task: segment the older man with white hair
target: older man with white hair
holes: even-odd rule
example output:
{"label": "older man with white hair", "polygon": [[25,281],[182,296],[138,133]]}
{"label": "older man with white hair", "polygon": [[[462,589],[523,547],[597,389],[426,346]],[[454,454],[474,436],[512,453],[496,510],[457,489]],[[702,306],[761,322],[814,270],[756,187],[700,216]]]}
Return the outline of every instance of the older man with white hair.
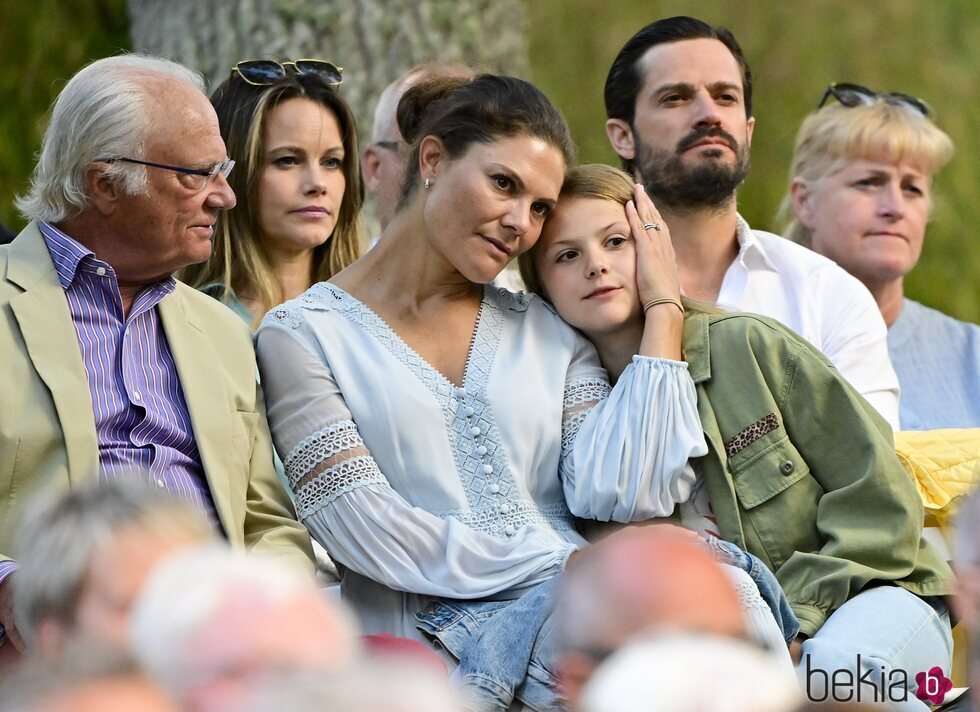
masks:
{"label": "older man with white hair", "polygon": [[30,223],[10,245],[0,247],[0,362],[5,370],[0,406],[0,622],[16,645],[22,645],[11,614],[11,589],[19,575],[8,554],[26,502],[38,494],[60,491],[88,482],[107,482],[136,475],[150,486],[172,493],[209,517],[234,547],[262,549],[313,571],[309,535],[295,520],[288,497],[275,478],[271,444],[250,336],[243,322],[224,306],[172,279],[176,269],[209,259],[214,225],[220,212],[236,205],[226,178],[232,167],[199,74],[173,62],[131,54],[100,59],[82,69],[66,84],[54,104],[30,191],[17,202]]}
{"label": "older man with white hair", "polygon": [[367,191],[374,196],[376,213],[382,229],[390,222],[400,198],[405,178],[409,147],[399,131],[396,114],[399,101],[408,90],[418,84],[436,79],[474,76],[475,72],[465,65],[441,62],[432,62],[413,66],[387,85],[378,98],[373,118],[372,139],[364,149],[362,159],[362,171]]}

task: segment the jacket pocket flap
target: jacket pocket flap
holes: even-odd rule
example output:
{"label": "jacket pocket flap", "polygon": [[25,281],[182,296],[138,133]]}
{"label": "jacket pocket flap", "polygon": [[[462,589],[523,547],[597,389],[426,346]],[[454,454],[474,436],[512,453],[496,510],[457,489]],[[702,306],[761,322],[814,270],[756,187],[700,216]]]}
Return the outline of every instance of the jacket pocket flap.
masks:
{"label": "jacket pocket flap", "polygon": [[790,440],[785,435],[763,449],[755,452],[743,461],[736,457],[728,462],[733,475],[734,485],[739,500],[744,508],[751,509],[765,502],[805,477],[809,475],[809,467]]}

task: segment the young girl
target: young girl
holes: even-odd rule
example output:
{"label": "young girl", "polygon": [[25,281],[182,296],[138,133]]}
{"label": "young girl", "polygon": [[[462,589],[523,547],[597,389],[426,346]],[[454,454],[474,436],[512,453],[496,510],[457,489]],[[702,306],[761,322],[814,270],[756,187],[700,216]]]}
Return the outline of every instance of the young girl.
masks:
{"label": "young girl", "polygon": [[[942,597],[952,592],[953,574],[937,552],[921,538],[923,511],[919,496],[894,453],[890,427],[808,343],[774,321],[754,315],[720,313],[687,305],[680,348],[696,385],[700,417],[709,447],[707,456],[693,460],[696,476],[690,496],[679,504],[677,513],[687,527],[728,540],[760,558],[776,574],[801,624],[792,652],[805,671],[849,669],[858,676],[869,668],[878,682],[881,668],[907,673],[908,686],[914,686],[914,672],[939,666],[948,671],[951,657],[950,622]],[[633,200],[644,196],[626,174],[604,165],[573,168],[566,178],[556,210],[535,247],[521,260],[526,285],[550,301],[562,317],[592,340],[613,383],[632,360],[649,317],[637,293],[637,261],[672,257],[667,244],[651,249],[646,238],[670,243],[666,227],[649,224],[638,227]]]}

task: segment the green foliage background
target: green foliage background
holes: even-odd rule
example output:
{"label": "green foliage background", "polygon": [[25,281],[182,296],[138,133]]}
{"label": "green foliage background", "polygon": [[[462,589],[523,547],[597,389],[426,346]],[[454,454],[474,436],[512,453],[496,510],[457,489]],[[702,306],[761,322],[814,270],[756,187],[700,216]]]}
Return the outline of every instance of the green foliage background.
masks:
{"label": "green foliage background", "polygon": [[124,0],[0,0],[0,222],[12,229],[20,229],[25,223],[12,205],[14,197],[27,189],[35,155],[39,149],[50,103],[73,73],[91,60],[116,53],[129,46],[128,23]]}
{"label": "green foliage background", "polygon": [[834,81],[850,81],[881,90],[899,91],[921,97],[935,110],[937,123],[952,137],[957,149],[954,159],[935,182],[936,200],[921,262],[906,280],[906,294],[962,319],[980,322],[980,201],[976,200],[980,183],[980,80],[980,9],[975,0],[936,0],[930,3],[894,0],[787,0],[781,1],[693,0],[527,0],[529,47],[533,78],[563,110],[579,143],[581,161],[618,163],[605,138],[602,90],[608,68],[619,49],[640,27],[659,18],[687,14],[730,29],[742,45],[755,78],[754,109],[756,120],[749,177],[739,194],[739,209],[753,227],[780,231],[773,219],[785,192],[794,138],[802,119],[815,107],[827,85]]}
{"label": "green foliage background", "polygon": [[[980,116],[980,13],[974,0],[939,0],[929,3],[895,0],[817,0],[777,2],[762,0],[527,0],[527,29],[533,79],[556,101],[570,122],[584,161],[617,162],[605,139],[602,88],[608,67],[619,48],[638,28],[657,18],[686,13],[730,28],[742,44],[756,79],[755,102],[756,126],[749,179],[739,194],[740,210],[754,227],[775,229],[774,216],[783,195],[795,131],[831,81],[854,81],[877,89],[901,91],[924,98],[936,111],[938,123],[953,137],[958,153],[936,183],[937,199],[922,261],[906,282],[909,295],[963,319],[980,322],[980,250],[975,249],[980,231],[980,203],[974,199],[980,180],[978,127]],[[24,224],[12,205],[13,196],[25,190],[43,130],[45,111],[65,80],[84,63],[128,46],[126,0],[0,0],[0,221],[17,229]]]}

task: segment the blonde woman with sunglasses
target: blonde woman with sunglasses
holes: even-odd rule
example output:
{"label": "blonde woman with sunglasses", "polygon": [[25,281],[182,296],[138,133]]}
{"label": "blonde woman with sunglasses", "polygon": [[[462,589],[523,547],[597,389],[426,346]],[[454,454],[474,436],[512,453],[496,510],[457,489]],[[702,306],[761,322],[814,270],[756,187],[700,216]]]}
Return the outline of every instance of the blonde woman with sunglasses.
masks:
{"label": "blonde woman with sunglasses", "polygon": [[979,427],[980,421],[980,326],[956,320],[904,296],[904,279],[919,260],[930,215],[933,176],[953,157],[953,146],[948,136],[931,121],[927,104],[909,95],[896,93],[881,94],[855,84],[835,84],[827,89],[820,107],[806,118],[799,132],[791,166],[789,188],[781,210],[785,236],[833,260],[857,278],[871,291],[887,324],[889,355],[901,383],[900,422],[902,430]]}
{"label": "blonde woman with sunglasses", "polygon": [[254,327],[269,309],[304,292],[314,283],[328,279],[358,258],[363,231],[359,215],[363,199],[356,130],[351,110],[338,91],[343,71],[327,61],[305,59],[288,62],[257,60],[240,62],[212,96],[225,145],[238,168],[229,180],[239,199],[238,207],[219,218],[210,261],[186,269],[181,279],[222,301]]}

